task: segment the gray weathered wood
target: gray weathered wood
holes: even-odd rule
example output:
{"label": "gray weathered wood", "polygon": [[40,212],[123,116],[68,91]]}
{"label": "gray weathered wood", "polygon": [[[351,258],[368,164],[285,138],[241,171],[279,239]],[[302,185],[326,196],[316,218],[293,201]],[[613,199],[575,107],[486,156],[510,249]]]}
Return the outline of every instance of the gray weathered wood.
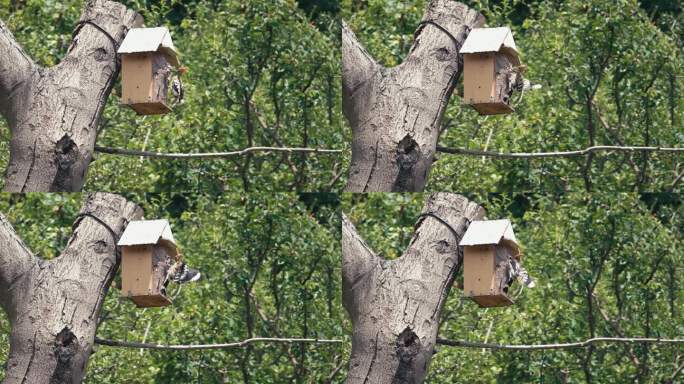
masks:
{"label": "gray weathered wood", "polygon": [[[0,304],[7,313],[11,324],[10,343],[10,353],[7,361],[4,384],[25,383],[81,383],[94,341],[101,306],[119,266],[114,238],[107,228],[91,217],[81,216],[75,221],[72,235],[66,247],[57,259],[43,260],[32,255],[4,216],[0,213]],[[85,197],[81,210],[98,218],[108,225],[117,237],[121,235],[127,223],[142,216],[142,209],[118,195],[106,194],[93,194]]]}
{"label": "gray weathered wood", "polygon": [[85,5],[80,21],[87,21],[101,27],[105,32],[88,23],[78,25],[67,54],[57,66],[44,68],[34,64],[21,48],[5,25],[0,20],[0,112],[7,120],[11,129],[10,158],[6,173],[5,190],[13,192],[46,191],[81,191],[97,137],[97,126],[103,109],[119,72],[116,49],[130,28],[142,24],[142,19],[138,14],[115,2],[102,0],[88,0]]}
{"label": "gray weathered wood", "polygon": [[423,191],[437,145],[442,117],[462,69],[462,59],[458,53],[470,29],[484,25],[484,16],[462,4],[451,0],[431,0],[421,21],[434,23],[444,28],[447,32],[430,23],[422,24],[415,33],[415,40],[408,56],[401,65],[393,68],[386,68],[375,62],[359,42],[354,34],[344,22],[342,26],[342,56],[343,110],[353,130],[352,155],[349,177],[346,190],[352,192]]}
{"label": "gray weathered wood", "polygon": [[444,220],[456,233],[452,232],[448,226],[431,216],[422,216],[417,222],[415,232],[407,249],[399,259],[386,260],[374,254],[361,238],[347,217],[343,215],[342,244],[343,304],[350,315],[353,327],[352,346],[347,384],[420,383],[424,380],[428,366],[434,352],[441,311],[457,272],[462,264],[462,251],[458,245],[470,222],[484,217],[484,209],[460,195],[445,193],[439,193],[428,196],[422,214],[432,214]]}

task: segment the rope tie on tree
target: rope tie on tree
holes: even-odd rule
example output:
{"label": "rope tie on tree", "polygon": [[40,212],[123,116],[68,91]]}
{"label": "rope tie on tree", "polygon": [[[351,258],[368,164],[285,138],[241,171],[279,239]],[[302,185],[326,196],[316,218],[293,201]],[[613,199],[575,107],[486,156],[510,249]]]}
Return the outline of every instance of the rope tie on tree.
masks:
{"label": "rope tie on tree", "polygon": [[104,29],[97,24],[90,20],[82,20],[84,21],[79,21],[76,25],[74,30],[72,34],[72,39],[75,38],[85,24],[91,25],[105,35],[110,41],[115,48],[115,52],[118,50],[119,46],[118,42]]}
{"label": "rope tie on tree", "polygon": [[[426,217],[431,217],[435,219],[448,228],[454,236],[454,237],[458,238],[458,232],[447,222],[443,219],[436,215],[430,212],[426,213],[424,213],[419,215],[419,219],[422,219]],[[467,218],[465,218],[469,225],[471,221]],[[423,222],[421,220],[418,223],[418,225]]]}
{"label": "rope tie on tree", "polygon": [[96,216],[90,213],[79,213],[77,216],[75,221],[72,227],[72,232],[76,228],[81,221],[81,218],[88,217],[94,220],[103,227],[107,230],[112,237],[114,241],[115,252],[116,254],[117,260],[120,260],[120,251],[117,245],[119,238],[114,230],[106,223],[102,220]]}
{"label": "rope tie on tree", "polygon": [[460,44],[458,41],[448,30],[432,20],[426,20],[419,23],[416,35],[420,33],[425,25],[431,25],[435,27],[447,35],[452,41],[458,50],[459,48],[460,50]]}
{"label": "rope tie on tree", "polygon": [[77,219],[73,226],[72,225],[72,230],[74,230],[76,226],[80,223],[79,219],[85,217],[89,217],[96,221],[99,224],[105,228],[110,234],[114,240],[116,245],[119,239],[115,231],[107,224],[102,220],[96,216],[90,213],[81,213],[77,215]]}
{"label": "rope tie on tree", "polygon": [[[83,20],[78,22],[75,26],[75,28],[72,34],[72,42],[76,37],[76,36],[81,30],[83,26],[87,24],[92,26],[106,36],[113,46],[114,48],[114,52],[117,68],[120,68],[121,62],[120,64],[120,59],[117,54],[119,48],[119,44],[116,39],[103,28],[91,20]],[[129,31],[127,27],[126,32]]]}

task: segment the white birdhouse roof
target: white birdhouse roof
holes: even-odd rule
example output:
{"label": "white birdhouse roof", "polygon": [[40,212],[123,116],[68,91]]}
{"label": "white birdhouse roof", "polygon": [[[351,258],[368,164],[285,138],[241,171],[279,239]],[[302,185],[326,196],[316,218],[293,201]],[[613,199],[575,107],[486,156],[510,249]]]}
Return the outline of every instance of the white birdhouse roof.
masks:
{"label": "white birdhouse roof", "polygon": [[487,53],[500,52],[508,54],[517,60],[518,54],[512,32],[509,27],[498,27],[496,28],[475,28],[471,30],[460,50],[460,54],[483,53]]}
{"label": "white birdhouse roof", "polygon": [[489,245],[496,245],[502,243],[512,246],[517,250],[518,246],[512,226],[511,222],[507,219],[499,220],[473,221],[469,226],[459,245],[464,246]]}
{"label": "white birdhouse roof", "polygon": [[154,52],[163,52],[169,59],[174,66],[179,66],[179,62],[177,56],[178,54],[172,40],[169,30],[165,27],[156,27],[152,28],[134,28],[129,30],[117,53],[122,54]]}
{"label": "white birdhouse roof", "polygon": [[157,244],[162,241],[168,242],[175,247],[175,243],[169,222],[163,218],[159,220],[149,220],[133,221],[128,224],[117,245],[121,246],[142,245],[152,245]]}

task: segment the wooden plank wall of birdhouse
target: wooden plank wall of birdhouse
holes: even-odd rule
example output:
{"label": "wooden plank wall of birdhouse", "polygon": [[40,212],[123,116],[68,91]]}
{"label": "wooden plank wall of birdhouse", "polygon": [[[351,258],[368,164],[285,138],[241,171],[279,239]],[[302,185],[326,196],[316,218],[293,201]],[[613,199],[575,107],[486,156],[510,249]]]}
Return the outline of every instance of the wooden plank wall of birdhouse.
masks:
{"label": "wooden plank wall of birdhouse", "polygon": [[164,281],[166,280],[166,276],[172,262],[169,252],[165,245],[159,244],[154,247],[152,259],[152,271],[151,292],[155,293],[160,293],[162,290]]}
{"label": "wooden plank wall of birdhouse", "polygon": [[164,54],[159,52],[157,52],[152,54],[152,70],[153,84],[151,92],[151,99],[154,101],[167,104],[169,79],[171,75],[172,68]]}
{"label": "wooden plank wall of birdhouse", "polygon": [[468,246],[464,247],[464,296],[469,297],[487,295],[491,295],[495,277],[495,256],[494,247],[487,245],[481,246]]}
{"label": "wooden plank wall of birdhouse", "polygon": [[495,64],[495,72],[496,74],[494,96],[496,101],[500,101],[509,104],[510,100],[509,98],[512,92],[512,88],[515,83],[516,74],[514,71],[514,66],[507,55],[499,53],[494,56],[496,57]]}
{"label": "wooden plank wall of birdhouse", "polygon": [[494,247],[495,251],[495,276],[493,288],[494,292],[508,294],[508,279],[509,273],[511,252],[509,248],[503,245],[498,245]]}
{"label": "wooden plank wall of birdhouse", "polygon": [[152,58],[150,54],[144,53],[142,54],[128,54],[122,55],[122,102],[129,105],[149,102],[152,92],[153,79],[152,78]]}
{"label": "wooden plank wall of birdhouse", "polygon": [[125,296],[136,296],[149,294],[152,272],[152,247],[145,245],[136,245],[134,246],[124,246],[122,250],[122,271],[121,275],[122,281],[122,294]]}
{"label": "wooden plank wall of birdhouse", "polygon": [[464,54],[464,100],[466,104],[483,103],[489,103],[494,95],[495,69],[495,62],[493,54]]}

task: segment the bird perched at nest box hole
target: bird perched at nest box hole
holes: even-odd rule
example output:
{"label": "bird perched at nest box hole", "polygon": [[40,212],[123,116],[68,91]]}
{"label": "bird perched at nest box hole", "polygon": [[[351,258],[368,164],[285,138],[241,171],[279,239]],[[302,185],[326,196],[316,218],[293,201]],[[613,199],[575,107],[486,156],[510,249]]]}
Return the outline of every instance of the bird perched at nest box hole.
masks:
{"label": "bird perched at nest box hole", "polygon": [[201,273],[197,270],[189,267],[182,261],[178,261],[172,265],[167,274],[167,282],[169,279],[175,283],[181,284],[191,282],[197,281],[201,278]]}
{"label": "bird perched at nest box hole", "polygon": [[172,91],[174,98],[175,104],[181,104],[183,101],[185,92],[184,89],[183,84],[181,80],[181,76],[188,72],[187,67],[179,67],[174,76],[172,82]]}
{"label": "bird perched at nest box hole", "polygon": [[168,284],[172,281],[177,284],[183,284],[197,281],[201,278],[201,273],[197,270],[189,267],[182,260],[178,260],[168,269],[163,285],[162,291],[166,294],[167,290]]}
{"label": "bird perched at nest box hole", "polygon": [[528,288],[534,288],[536,285],[535,281],[530,277],[526,269],[514,258],[510,257],[509,260],[509,270],[508,268],[509,276],[507,286],[510,287],[516,279],[522,284]]}
{"label": "bird perched at nest box hole", "polygon": [[533,287],[534,283],[522,266],[522,255],[510,221],[505,220],[474,221],[470,224],[459,245],[463,246],[464,296],[472,299],[482,307],[491,307],[511,305],[515,302],[508,294],[511,285],[517,278],[528,287]]}

